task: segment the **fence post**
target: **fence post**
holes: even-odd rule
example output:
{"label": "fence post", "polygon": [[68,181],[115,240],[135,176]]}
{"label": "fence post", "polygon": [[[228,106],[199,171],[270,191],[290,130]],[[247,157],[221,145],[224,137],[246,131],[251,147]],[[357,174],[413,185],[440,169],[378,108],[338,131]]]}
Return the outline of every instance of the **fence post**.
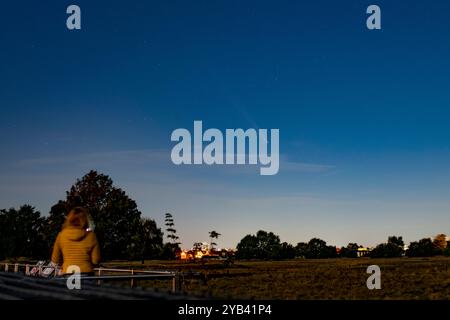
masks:
{"label": "fence post", "polygon": [[4,271],[7,272],[8,272],[9,267],[7,262],[6,264],[5,262],[5,267]]}
{"label": "fence post", "polygon": [[14,272],[17,273],[18,273],[19,269],[19,266],[17,262],[14,266]]}
{"label": "fence post", "polygon": [[57,265],[55,269],[55,276],[62,276],[62,267]]}
{"label": "fence post", "polygon": [[176,272],[173,277],[172,282],[172,291],[173,293],[177,293],[177,292],[181,291],[181,290],[180,274],[177,272]]}
{"label": "fence post", "polygon": [[[101,276],[101,267],[99,267],[98,272],[98,276]],[[100,286],[101,284],[101,280],[97,280],[97,285]]]}
{"label": "fence post", "polygon": [[30,265],[26,264],[25,269],[25,275],[29,275],[30,271],[29,273],[29,266]]}
{"label": "fence post", "polygon": [[[135,287],[135,283],[134,278],[131,278],[131,288],[134,288]],[[135,275],[134,274],[134,269],[131,269],[131,276]]]}

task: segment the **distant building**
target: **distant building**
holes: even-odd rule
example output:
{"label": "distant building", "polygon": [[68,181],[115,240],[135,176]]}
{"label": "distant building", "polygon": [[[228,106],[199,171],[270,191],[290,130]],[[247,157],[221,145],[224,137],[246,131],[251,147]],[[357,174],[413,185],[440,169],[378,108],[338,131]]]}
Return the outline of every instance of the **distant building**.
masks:
{"label": "distant building", "polygon": [[359,247],[357,251],[357,257],[364,257],[369,255],[370,251],[370,249],[365,247]]}

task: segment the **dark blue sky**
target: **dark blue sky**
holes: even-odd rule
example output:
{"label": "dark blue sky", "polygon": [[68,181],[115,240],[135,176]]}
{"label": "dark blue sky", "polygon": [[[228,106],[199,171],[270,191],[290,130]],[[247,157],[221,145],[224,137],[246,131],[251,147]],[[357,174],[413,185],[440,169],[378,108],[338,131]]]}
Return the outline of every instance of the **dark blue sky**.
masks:
{"label": "dark blue sky", "polygon": [[[370,246],[394,234],[403,235],[409,241],[441,232],[450,233],[448,194],[450,190],[450,79],[450,2],[444,1],[323,1],[183,1],[19,1],[2,5],[0,12],[0,151],[0,207],[11,207],[30,202],[45,214],[75,180],[92,168],[107,173],[136,200],[142,212],[160,222],[165,211],[174,213],[184,245],[207,239],[207,231],[214,229],[220,232],[223,246],[234,246],[245,234],[264,229],[279,233],[283,241],[298,242],[318,235],[333,244],[343,245],[353,240]],[[203,120],[204,127],[227,128],[279,128],[282,160],[278,176],[260,177],[257,170],[228,167],[176,167],[170,164],[170,134],[174,129],[184,127],[192,130],[193,120]],[[66,30],[66,8],[71,3],[80,5],[82,13],[82,31]],[[366,28],[366,7],[371,4],[380,5],[382,12],[382,30],[370,31]]]}

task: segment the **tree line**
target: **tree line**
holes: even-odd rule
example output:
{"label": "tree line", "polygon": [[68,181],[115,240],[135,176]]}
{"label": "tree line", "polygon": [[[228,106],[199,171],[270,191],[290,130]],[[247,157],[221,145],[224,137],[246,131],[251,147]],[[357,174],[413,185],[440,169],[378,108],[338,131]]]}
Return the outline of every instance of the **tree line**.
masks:
{"label": "tree line", "polygon": [[[273,233],[260,230],[254,235],[247,235],[238,243],[237,247],[236,258],[241,259],[291,259],[298,258],[315,259],[340,258],[354,258],[358,257],[359,248],[364,248],[356,243],[350,243],[345,247],[339,247],[328,245],[324,240],[317,238],[313,238],[307,243],[301,242],[294,246],[286,242],[281,242],[279,236]],[[373,258],[390,258],[406,256],[411,257],[429,257],[439,255],[445,255],[450,256],[450,241],[447,243],[445,234],[439,234],[433,239],[425,238],[419,241],[410,243],[409,247],[405,251],[405,244],[402,237],[393,236],[389,237],[387,242],[378,245],[371,250],[363,251],[364,255]]]}

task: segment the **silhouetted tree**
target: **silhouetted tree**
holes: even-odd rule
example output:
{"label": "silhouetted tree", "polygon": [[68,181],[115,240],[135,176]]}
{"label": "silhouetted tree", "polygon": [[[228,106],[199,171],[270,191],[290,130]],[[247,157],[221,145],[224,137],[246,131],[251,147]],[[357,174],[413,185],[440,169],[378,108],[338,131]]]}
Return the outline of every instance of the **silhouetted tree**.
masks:
{"label": "silhouetted tree", "polygon": [[178,235],[177,237],[173,216],[171,213],[166,213],[165,216],[165,223],[167,235],[168,240],[175,245],[176,243],[176,245],[181,244],[178,242],[179,238]]}
{"label": "silhouetted tree", "polygon": [[96,225],[95,232],[102,249],[102,257],[106,259],[131,259],[141,246],[139,236],[141,233],[141,213],[137,208],[136,202],[128,197],[122,189],[113,186],[113,182],[111,178],[106,175],[97,173],[96,171],[91,171],[76,182],[66,194],[66,200],[60,201],[53,207],[48,220],[52,230],[48,238],[53,239],[60,230],[64,215],[73,208],[77,206],[82,206],[88,209]]}
{"label": "silhouetted tree", "polygon": [[433,242],[428,238],[424,238],[417,242],[411,242],[407,251],[406,250],[406,255],[409,257],[429,257],[434,255],[434,251]]}
{"label": "silhouetted tree", "polygon": [[399,237],[395,236],[391,236],[389,237],[388,238],[388,244],[392,244],[401,248],[403,248],[404,244],[403,238],[401,236]]}
{"label": "silhouetted tree", "polygon": [[296,249],[290,244],[286,242],[284,242],[279,246],[278,251],[275,255],[275,259],[283,259],[281,260],[290,259],[294,259],[296,256]]}
{"label": "silhouetted tree", "polygon": [[163,257],[166,259],[172,259],[176,258],[177,252],[178,254],[181,250],[180,246],[179,238],[177,235],[177,230],[176,232],[175,225],[173,215],[170,213],[166,213],[165,216],[165,222],[167,237],[169,242],[164,245],[163,253]]}
{"label": "silhouetted tree", "polygon": [[404,243],[402,237],[400,237],[392,236],[388,238],[388,242],[386,243],[380,244],[370,252],[370,257],[375,258],[385,258],[400,257],[402,256],[404,252],[403,247],[404,247]]}
{"label": "silhouetted tree", "polygon": [[241,239],[237,246],[236,258],[241,259],[257,259],[261,258],[260,256],[260,252],[258,244],[258,240],[256,236],[254,235],[247,235],[242,239]]}
{"label": "silhouetted tree", "polygon": [[217,247],[217,243],[213,242],[213,239],[218,239],[221,234],[216,232],[217,231],[211,231],[210,233],[209,231],[210,242],[211,250],[213,250],[216,245]]}
{"label": "silhouetted tree", "polygon": [[301,242],[297,244],[295,248],[296,252],[296,257],[302,258],[306,258],[307,253],[308,249],[308,244],[304,242]]}
{"label": "silhouetted tree", "polygon": [[444,234],[440,234],[436,235],[433,241],[433,245],[434,249],[436,255],[442,255],[447,247],[446,235]]}
{"label": "silhouetted tree", "polygon": [[42,258],[46,256],[48,249],[45,241],[44,240],[43,228],[45,219],[41,217],[40,212],[35,210],[35,208],[29,205],[23,205],[17,210],[13,208],[0,210],[0,259],[21,257],[36,258]]}
{"label": "silhouetted tree", "polygon": [[308,243],[305,257],[311,259],[321,259],[332,258],[337,257],[337,254],[336,247],[332,246],[328,246],[325,241],[317,238],[312,238]]}
{"label": "silhouetted tree", "polygon": [[443,253],[445,256],[450,256],[450,241],[448,241],[447,244],[447,246]]}
{"label": "silhouetted tree", "polygon": [[[280,253],[282,253],[283,248],[280,241],[279,237],[271,232],[259,230],[256,235],[247,235],[241,240],[237,246],[236,258],[241,259],[280,259]],[[285,246],[284,250],[288,251],[290,249]]]}
{"label": "silhouetted tree", "polygon": [[351,258],[356,258],[358,255],[358,248],[359,248],[358,244],[354,243],[350,243],[346,246],[348,247],[342,247],[339,254],[340,257]]}
{"label": "silhouetted tree", "polygon": [[161,257],[163,249],[163,234],[160,228],[158,228],[155,221],[151,219],[147,218],[141,218],[141,222],[140,229],[136,243],[139,243],[140,246],[139,251],[142,265],[146,259],[155,259]]}
{"label": "silhouetted tree", "polygon": [[51,207],[50,211],[49,216],[45,218],[44,233],[44,237],[46,244],[48,248],[48,256],[50,256],[55,241],[58,234],[61,230],[61,228],[65,220],[67,213],[67,203],[61,200],[56,204]]}

